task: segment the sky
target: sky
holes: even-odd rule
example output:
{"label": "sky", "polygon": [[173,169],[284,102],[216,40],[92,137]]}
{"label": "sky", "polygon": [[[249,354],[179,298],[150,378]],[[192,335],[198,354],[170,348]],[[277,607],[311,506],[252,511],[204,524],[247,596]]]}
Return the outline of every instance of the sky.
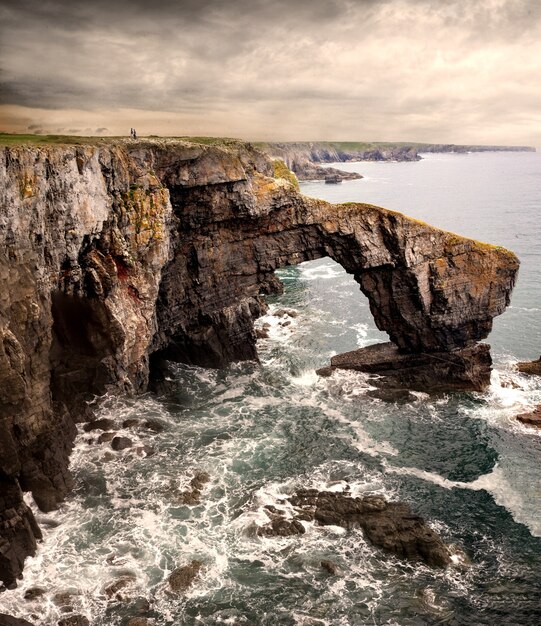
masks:
{"label": "sky", "polygon": [[422,141],[436,143],[541,145],[541,0],[123,0],[0,0],[0,131],[97,135],[128,135],[132,126],[142,135],[206,135],[282,141],[311,140]]}

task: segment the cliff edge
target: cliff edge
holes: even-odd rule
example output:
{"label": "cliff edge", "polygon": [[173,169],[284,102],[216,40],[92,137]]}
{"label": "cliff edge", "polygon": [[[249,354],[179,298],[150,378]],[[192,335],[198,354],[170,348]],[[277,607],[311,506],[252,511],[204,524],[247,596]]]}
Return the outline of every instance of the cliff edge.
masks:
{"label": "cliff edge", "polygon": [[378,327],[386,331],[399,354],[456,354],[473,349],[490,332],[493,318],[507,307],[519,264],[511,252],[448,233],[391,211],[364,204],[333,205],[301,196],[289,178],[276,178],[272,160],[249,145],[234,141],[211,145],[169,140],[131,142],[119,140],[85,145],[15,146],[0,148],[0,544],[0,578],[7,587],[15,585],[26,556],[34,553],[40,533],[22,492],[31,492],[38,507],[45,511],[55,508],[72,488],[68,465],[77,422],[89,418],[85,398],[108,391],[137,392],[146,390],[150,376],[165,358],[217,368],[231,361],[258,358],[253,321],[266,307],[263,295],[282,290],[274,269],[330,255],[352,274],[366,296]]}

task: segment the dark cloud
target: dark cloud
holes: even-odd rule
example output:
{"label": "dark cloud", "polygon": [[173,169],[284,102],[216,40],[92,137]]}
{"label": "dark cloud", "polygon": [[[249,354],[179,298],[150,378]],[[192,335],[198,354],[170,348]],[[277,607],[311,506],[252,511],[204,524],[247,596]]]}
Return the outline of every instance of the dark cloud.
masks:
{"label": "dark cloud", "polygon": [[[441,135],[474,123],[495,131],[495,117],[505,121],[502,138],[512,131],[512,117],[539,120],[541,53],[541,2],[537,0],[303,0],[162,0],[86,1],[28,0],[0,1],[0,104],[13,113],[17,107],[41,111],[34,124],[41,128],[61,110],[80,111],[66,122],[78,127],[105,128],[115,111],[137,110],[141,120],[161,119],[161,132],[175,132],[174,123],[215,133],[225,124],[237,134],[257,136],[273,127],[281,138],[329,134],[342,137],[380,137],[394,129],[418,133],[438,141]],[[23,124],[27,114],[22,110],[18,114]],[[441,140],[460,140],[456,134]]]}

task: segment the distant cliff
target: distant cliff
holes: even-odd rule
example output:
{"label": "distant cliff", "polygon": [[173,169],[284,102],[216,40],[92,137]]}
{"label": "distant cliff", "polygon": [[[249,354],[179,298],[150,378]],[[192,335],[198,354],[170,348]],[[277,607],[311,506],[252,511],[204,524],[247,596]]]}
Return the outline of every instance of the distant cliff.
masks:
{"label": "distant cliff", "polygon": [[324,179],[330,174],[337,175],[343,179],[362,178],[359,174],[328,168],[320,167],[319,163],[328,163],[360,161],[416,161],[421,159],[420,153],[457,153],[499,151],[531,151],[535,152],[535,148],[523,146],[493,146],[438,144],[408,143],[396,143],[330,142],[286,142],[284,143],[261,143],[255,144],[272,157],[281,158],[297,176],[299,180],[313,180]]}
{"label": "distant cliff", "polygon": [[[76,432],[75,423],[90,418],[85,398],[109,392],[144,392],[165,359],[217,368],[235,360],[258,359],[253,322],[266,308],[262,294],[279,293],[281,285],[274,272],[277,268],[329,255],[353,275],[368,300],[376,323],[404,353],[435,354],[439,363],[451,354],[463,360],[478,352],[478,342],[490,333],[493,318],[507,307],[519,262],[511,252],[448,233],[395,212],[364,204],[334,205],[300,195],[295,180],[259,151],[241,142],[203,143],[168,140],[80,142],[76,145],[12,145],[0,150],[0,581],[14,586],[27,556],[34,553],[40,532],[22,494],[29,491],[42,511],[54,509],[72,488],[68,461]],[[455,376],[452,370],[437,373],[443,387]],[[487,347],[481,349],[484,372],[491,372]],[[465,379],[466,388],[477,388],[479,382]],[[432,366],[415,364],[432,376]]]}

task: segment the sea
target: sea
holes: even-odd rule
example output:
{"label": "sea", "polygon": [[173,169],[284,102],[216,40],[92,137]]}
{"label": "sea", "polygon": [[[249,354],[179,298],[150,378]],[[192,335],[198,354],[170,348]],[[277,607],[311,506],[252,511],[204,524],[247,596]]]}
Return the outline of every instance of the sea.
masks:
{"label": "sea", "polygon": [[[387,207],[453,232],[510,248],[522,263],[509,309],[496,320],[490,337],[494,366],[490,387],[484,393],[457,393],[432,397],[418,392],[408,401],[386,402],[371,395],[371,383],[364,374],[342,371],[321,379],[315,373],[332,355],[388,339],[375,326],[366,300],[353,278],[328,257],[279,270],[285,293],[269,299],[269,312],[256,323],[270,335],[258,342],[260,362],[234,363],[222,371],[174,364],[168,394],[95,398],[93,405],[99,416],[116,420],[118,433],[134,440],[134,447],[117,453],[95,433],[79,433],[71,465],[77,487],[57,512],[35,514],[45,534],[36,556],[28,559],[18,589],[0,594],[0,610],[48,626],[74,614],[86,616],[92,626],[124,626],[131,617],[145,616],[152,625],[422,626],[447,625],[541,625],[541,432],[518,423],[514,416],[541,404],[541,379],[519,374],[515,363],[538,358],[541,352],[541,153],[504,153],[428,154],[419,162],[362,162],[331,165],[362,174],[365,178],[336,185],[313,182],[300,184],[303,194],[335,202],[360,201]],[[406,502],[453,548],[454,564],[444,570],[402,560],[368,543],[360,529],[320,527],[306,521],[303,535],[270,538],[257,535],[257,528],[269,522],[267,505],[290,512],[286,498],[301,487],[350,492],[354,495],[376,494]],[[167,581],[172,571],[196,560],[203,564],[201,572],[186,593],[173,594]],[[197,472],[210,475],[197,504],[184,504],[182,495]],[[126,419],[152,420],[164,428],[159,432],[121,427]],[[338,572],[332,575],[320,565],[325,559],[334,562]]]}

